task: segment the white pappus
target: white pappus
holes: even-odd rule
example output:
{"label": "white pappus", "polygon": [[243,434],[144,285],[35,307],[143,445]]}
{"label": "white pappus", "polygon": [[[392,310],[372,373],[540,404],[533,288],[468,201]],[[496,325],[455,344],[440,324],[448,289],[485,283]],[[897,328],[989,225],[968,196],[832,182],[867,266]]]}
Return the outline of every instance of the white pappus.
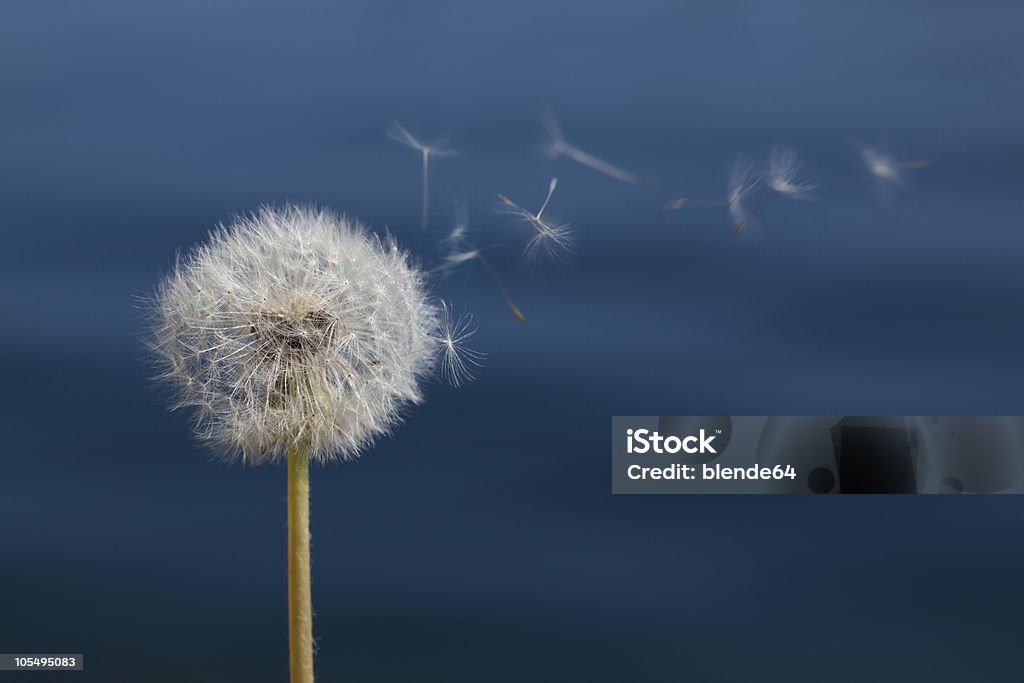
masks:
{"label": "white pappus", "polygon": [[289,447],[307,443],[311,460],[350,459],[398,423],[403,408],[422,400],[420,382],[437,371],[458,385],[479,356],[461,348],[472,331],[429,295],[423,274],[392,238],[373,235],[357,222],[324,209],[288,205],[282,208],[266,207],[214,229],[208,240],[182,257],[160,285],[151,304],[154,319],[148,341],[158,361],[161,377],[176,386],[176,407],[192,408],[196,434],[226,455],[237,455],[253,465],[283,457]]}

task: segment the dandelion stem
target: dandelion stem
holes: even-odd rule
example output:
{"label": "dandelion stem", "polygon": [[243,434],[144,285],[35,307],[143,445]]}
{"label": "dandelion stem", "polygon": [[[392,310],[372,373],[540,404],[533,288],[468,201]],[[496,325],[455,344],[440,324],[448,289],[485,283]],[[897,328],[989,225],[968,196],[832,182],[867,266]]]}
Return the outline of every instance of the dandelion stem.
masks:
{"label": "dandelion stem", "polygon": [[514,302],[493,266],[480,249],[463,237],[461,240],[469,248],[476,252],[478,258],[495,285],[498,289],[506,304],[514,316],[521,322],[526,323],[527,321],[524,315],[519,308]]}
{"label": "dandelion stem", "polygon": [[931,160],[918,160],[916,161],[903,162],[894,164],[894,168],[899,169],[909,169],[913,170],[925,168],[931,165]]}
{"label": "dandelion stem", "polygon": [[300,443],[288,449],[288,481],[287,512],[288,534],[288,588],[291,683],[313,683],[313,652],[310,559],[309,509],[309,469],[308,444]]}
{"label": "dandelion stem", "polygon": [[546,209],[550,201],[552,195],[557,186],[558,179],[553,177],[549,183],[549,189],[545,199],[541,207],[535,217],[536,221],[540,221],[544,210]]}
{"label": "dandelion stem", "polygon": [[657,182],[626,170],[588,152],[566,141],[558,122],[552,113],[548,111],[544,118],[544,124],[550,137],[550,148],[554,153],[568,158],[591,169],[628,184],[652,188],[657,186]]}
{"label": "dandelion stem", "polygon": [[421,227],[425,230],[428,226],[429,202],[429,158],[430,148],[425,146],[422,151],[422,165],[423,187],[423,193],[421,219]]}
{"label": "dandelion stem", "polygon": [[673,199],[666,201],[662,208],[665,210],[678,210],[685,206],[704,207],[728,206],[729,198],[724,196],[720,197],[682,197]]}
{"label": "dandelion stem", "polygon": [[774,194],[768,194],[736,225],[733,234],[735,235],[740,233],[746,225],[754,216],[758,211],[762,209],[769,200],[775,196]]}
{"label": "dandelion stem", "polygon": [[651,188],[656,187],[656,182],[621,168],[568,143],[563,143],[560,153],[573,160],[598,172],[628,184]]}

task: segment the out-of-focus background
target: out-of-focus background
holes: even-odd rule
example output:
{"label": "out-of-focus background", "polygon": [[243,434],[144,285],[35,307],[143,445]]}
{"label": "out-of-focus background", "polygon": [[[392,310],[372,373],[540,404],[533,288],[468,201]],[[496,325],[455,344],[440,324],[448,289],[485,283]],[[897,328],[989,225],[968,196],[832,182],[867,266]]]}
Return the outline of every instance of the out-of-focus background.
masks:
{"label": "out-of-focus background", "polygon": [[[326,204],[393,232],[430,267],[443,256],[437,245],[459,201],[468,205],[473,227],[530,323],[516,322],[479,268],[435,282],[436,292],[475,313],[487,361],[476,382],[456,391],[438,383],[395,435],[357,462],[318,469],[313,476],[314,591],[319,677],[325,681],[978,680],[1019,665],[1024,499],[1016,497],[802,498],[610,496],[609,417],[618,414],[1021,414],[1023,145],[1019,3],[849,2],[433,2],[5,1],[0,9],[0,566],[0,652],[85,652],[85,681],[278,681],[287,679],[284,470],[220,466],[190,440],[185,416],[167,413],[149,377],[137,297],[147,295],[175,257],[218,222],[270,201]],[[740,154],[762,161],[775,143],[796,147],[819,183],[818,202],[770,202],[750,230],[734,239],[725,208],[660,209],[672,196],[724,195],[730,164]],[[520,253],[525,233],[496,211],[498,191],[536,208],[552,175],[560,182],[549,209],[575,226],[578,247],[569,265],[526,266]],[[543,152],[542,112],[556,111],[569,142],[660,182],[656,190],[629,186]],[[432,164],[432,230],[419,230],[419,157],[385,136],[392,119],[427,137],[449,137],[462,154]],[[904,186],[881,193],[858,156],[865,144],[932,166],[908,172]]]}

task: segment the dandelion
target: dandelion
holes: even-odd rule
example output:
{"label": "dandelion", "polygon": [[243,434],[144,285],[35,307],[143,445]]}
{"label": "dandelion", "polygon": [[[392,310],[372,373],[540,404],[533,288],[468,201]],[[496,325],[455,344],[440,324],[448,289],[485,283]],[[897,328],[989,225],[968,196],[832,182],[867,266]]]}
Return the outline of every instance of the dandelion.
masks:
{"label": "dandelion", "polygon": [[421,229],[427,229],[429,221],[429,160],[431,156],[443,157],[457,155],[456,151],[446,147],[447,140],[438,141],[428,145],[415,137],[406,129],[397,122],[393,122],[388,134],[395,141],[420,153],[422,161],[422,192]]}
{"label": "dandelion", "polygon": [[498,290],[512,314],[521,322],[526,323],[526,317],[512,299],[496,270],[480,248],[468,239],[468,211],[463,207],[458,207],[455,226],[443,242],[450,248],[440,268],[442,272],[448,273],[453,271],[464,264],[475,260],[479,261]]}
{"label": "dandelion", "polygon": [[474,368],[480,366],[485,356],[467,347],[466,343],[475,335],[475,330],[472,326],[472,316],[466,315],[456,318],[447,304],[442,304],[441,321],[436,339],[442,376],[453,386],[457,386],[473,378]]}
{"label": "dandelion", "polygon": [[507,209],[507,213],[518,217],[531,227],[534,232],[526,247],[526,256],[532,260],[542,253],[560,259],[564,259],[570,251],[572,246],[572,234],[570,225],[566,223],[558,223],[542,217],[557,186],[558,178],[552,178],[549,183],[548,193],[539,211],[535,214],[515,203],[503,194],[498,194],[498,199]]}
{"label": "dandelion", "polygon": [[[817,187],[816,182],[805,173],[803,164],[796,151],[792,148],[776,146],[770,151],[766,182],[773,193],[767,195],[741,219],[737,222],[733,232],[737,235],[773,196],[779,196],[802,201],[812,201],[816,198],[813,192]],[[734,219],[743,212],[739,210],[732,213]]]}
{"label": "dandelion", "polygon": [[878,181],[884,185],[903,185],[903,171],[924,168],[930,165],[931,161],[923,160],[904,162],[898,162],[891,156],[875,148],[865,147],[860,150],[862,161],[871,175]]}
{"label": "dandelion", "polygon": [[161,368],[161,377],[176,387],[176,407],[193,408],[194,430],[199,439],[248,465],[287,460],[290,653],[293,683],[313,681],[312,618],[309,579],[308,487],[309,463],[351,459],[398,424],[403,407],[422,401],[420,382],[436,371],[458,382],[478,356],[461,348],[471,333],[466,323],[453,320],[448,307],[433,303],[425,287],[424,276],[392,239],[372,236],[360,224],[325,210],[291,206],[280,209],[265,208],[215,229],[206,243],[192,249],[162,282],[152,303],[154,322],[149,342]]}
{"label": "dandelion", "polygon": [[809,201],[815,199],[813,192],[817,187],[816,183],[810,178],[804,175],[803,164],[795,150],[787,147],[775,147],[770,151],[767,178],[768,186],[777,193],[791,199]]}
{"label": "dandelion", "polygon": [[752,195],[760,183],[761,178],[757,171],[753,162],[745,158],[740,158],[734,163],[730,172],[728,202],[730,216],[734,223],[739,223],[746,213],[745,200]]}
{"label": "dandelion", "polygon": [[603,174],[625,183],[645,187],[655,187],[656,183],[652,180],[626,170],[579,148],[566,140],[556,118],[549,112],[544,115],[544,125],[549,139],[546,148],[549,155],[553,157],[563,156]]}
{"label": "dandelion", "polygon": [[677,210],[687,206],[705,207],[710,206],[727,206],[734,225],[739,224],[747,215],[744,201],[757,189],[761,179],[755,168],[753,162],[745,158],[740,158],[733,165],[730,171],[727,196],[697,197],[681,197],[667,201],[662,207],[666,210]]}

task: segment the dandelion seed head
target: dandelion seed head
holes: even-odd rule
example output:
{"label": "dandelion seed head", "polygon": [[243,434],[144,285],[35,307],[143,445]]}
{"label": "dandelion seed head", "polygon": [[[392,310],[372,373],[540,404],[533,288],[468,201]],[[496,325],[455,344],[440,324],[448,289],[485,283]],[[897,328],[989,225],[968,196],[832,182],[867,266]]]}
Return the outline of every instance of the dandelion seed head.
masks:
{"label": "dandelion seed head", "polygon": [[423,275],[391,238],[378,238],[356,222],[319,208],[289,206],[278,209],[266,207],[214,230],[208,240],[180,259],[159,287],[153,302],[154,323],[149,340],[162,374],[176,389],[176,407],[191,408],[197,435],[223,453],[254,464],[280,458],[292,444],[307,442],[312,458],[322,461],[338,457],[348,460],[396,425],[404,407],[422,401],[420,382],[435,370],[439,335],[447,310],[429,299]]}
{"label": "dandelion seed head", "polygon": [[814,180],[805,175],[803,163],[794,149],[786,147],[774,147],[770,153],[767,180],[768,184],[775,192],[792,199],[808,201],[815,199],[813,191],[818,187]]}

